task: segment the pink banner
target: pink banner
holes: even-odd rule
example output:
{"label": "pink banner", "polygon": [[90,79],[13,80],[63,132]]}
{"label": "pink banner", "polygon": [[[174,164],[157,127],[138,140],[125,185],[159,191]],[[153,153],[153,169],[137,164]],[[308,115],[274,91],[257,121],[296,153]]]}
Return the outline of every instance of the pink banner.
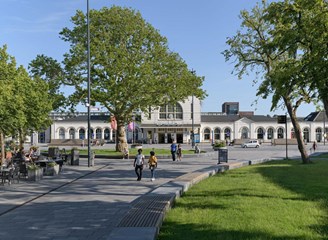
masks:
{"label": "pink banner", "polygon": [[111,128],[114,130],[118,129],[117,128],[117,122],[115,116],[111,116]]}
{"label": "pink banner", "polygon": [[128,125],[128,130],[133,131],[135,127],[135,126],[134,122],[130,122]]}

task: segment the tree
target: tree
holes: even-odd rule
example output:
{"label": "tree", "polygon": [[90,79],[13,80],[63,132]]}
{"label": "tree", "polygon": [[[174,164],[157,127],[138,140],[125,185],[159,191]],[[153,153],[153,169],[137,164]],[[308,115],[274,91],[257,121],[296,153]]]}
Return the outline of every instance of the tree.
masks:
{"label": "tree", "polygon": [[[186,64],[177,53],[171,52],[168,47],[166,38],[160,35],[158,31],[143,19],[140,13],[128,8],[115,7],[90,11],[91,52],[91,101],[100,103],[116,118],[118,133],[116,150],[120,151],[126,146],[125,125],[131,121],[135,110],[147,112],[150,107],[156,107],[170,102],[172,103],[183,100],[192,94],[201,99],[206,95],[201,88],[204,78],[196,76],[189,71]],[[64,60],[66,79],[65,83],[75,87],[76,91],[69,97],[71,103],[76,104],[80,102],[84,103],[87,96],[86,83],[87,63],[87,32],[86,17],[81,11],[77,11],[76,15],[72,17],[73,29],[65,28],[60,33],[63,40],[69,42],[71,47]]]}
{"label": "tree", "polygon": [[294,128],[299,150],[301,154],[303,163],[309,163],[309,158],[302,138],[301,129],[296,116],[297,110],[300,105],[305,102],[309,103],[315,97],[315,93],[308,78],[304,70],[305,62],[302,54],[304,49],[299,43],[297,37],[300,37],[297,27],[299,23],[294,19],[298,19],[300,13],[296,1],[288,1],[268,4],[264,1],[252,9],[251,13],[245,11],[241,11],[242,25],[246,32],[238,31],[234,37],[228,38],[227,43],[231,48],[223,52],[227,61],[235,57],[236,61],[235,70],[240,78],[250,70],[256,70],[256,81],[261,80],[260,84],[257,90],[257,95],[266,98],[272,95],[272,100],[271,111],[281,106],[281,100],[287,110]]}
{"label": "tree", "polygon": [[[21,66],[17,67],[15,59],[6,52],[7,48],[6,46],[0,49],[0,127],[2,154],[4,152],[4,136],[10,136],[19,135],[21,148],[25,140],[26,135],[34,131],[45,130],[51,123],[49,116],[51,110],[52,104],[48,96],[48,87],[47,83],[39,79],[31,79],[28,75],[27,71]],[[2,162],[4,157],[4,153],[2,155]]]}
{"label": "tree", "polygon": [[63,71],[59,62],[51,57],[48,57],[42,54],[43,55],[38,55],[35,59],[31,61],[28,68],[33,78],[39,77],[48,84],[49,88],[49,96],[53,104],[52,108],[54,112],[55,111],[59,110],[64,107],[65,107],[66,103],[66,99],[63,92],[59,91],[62,84],[63,78]]}

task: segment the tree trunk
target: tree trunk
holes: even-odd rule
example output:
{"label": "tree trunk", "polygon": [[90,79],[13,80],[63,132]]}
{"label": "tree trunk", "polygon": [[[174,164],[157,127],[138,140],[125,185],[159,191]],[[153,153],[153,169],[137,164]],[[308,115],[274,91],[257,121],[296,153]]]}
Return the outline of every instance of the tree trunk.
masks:
{"label": "tree trunk", "polygon": [[123,149],[126,148],[127,148],[126,133],[125,128],[125,124],[118,121],[117,122],[117,127],[116,144],[116,151],[123,152]]}
{"label": "tree trunk", "polygon": [[310,160],[307,152],[305,146],[304,142],[302,138],[302,135],[300,126],[297,120],[296,113],[296,109],[293,109],[292,104],[290,101],[284,98],[285,103],[287,108],[287,110],[291,119],[295,134],[298,144],[298,148],[301,154],[301,156],[303,164],[307,164],[310,163]]}

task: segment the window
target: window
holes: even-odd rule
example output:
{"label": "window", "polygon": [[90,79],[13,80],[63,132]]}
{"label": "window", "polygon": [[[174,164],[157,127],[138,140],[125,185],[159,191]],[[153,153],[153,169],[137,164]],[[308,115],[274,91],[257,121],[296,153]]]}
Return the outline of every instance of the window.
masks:
{"label": "window", "polygon": [[305,142],[309,142],[309,129],[308,128],[304,128],[303,133],[303,138]]}
{"label": "window", "polygon": [[284,137],[284,129],[280,127],[279,129],[278,127],[277,134],[278,139],[283,139]]}
{"label": "window", "polygon": [[60,128],[59,131],[59,139],[65,139],[65,129],[64,128]]}
{"label": "window", "polygon": [[231,129],[230,128],[226,128],[225,130],[224,128],[224,139],[230,139],[231,133]]}
{"label": "window", "polygon": [[269,139],[273,139],[274,132],[273,128],[269,128],[267,131],[267,138]]}
{"label": "window", "polygon": [[96,131],[96,139],[102,139],[102,132],[100,128],[97,128]]}
{"label": "window", "polygon": [[210,140],[210,129],[206,128],[205,130],[204,128],[204,140]]}
{"label": "window", "polygon": [[249,131],[247,127],[243,127],[241,133],[241,139],[248,139],[249,137],[249,133],[248,135]]}
{"label": "window", "polygon": [[177,103],[178,104],[172,105],[174,104],[170,104],[160,107],[160,109],[159,118],[163,120],[164,119],[172,120],[179,119],[183,119],[183,113],[181,105]]}
{"label": "window", "polygon": [[45,143],[45,132],[43,131],[44,132],[39,132],[38,135],[38,143]]}
{"label": "window", "polygon": [[110,131],[107,127],[104,131],[104,139],[106,140],[110,140]]}
{"label": "window", "polygon": [[264,139],[264,129],[262,128],[258,128],[257,133],[257,139]]}
{"label": "window", "polygon": [[321,142],[322,138],[322,128],[318,127],[320,128],[316,128],[315,133],[316,131],[316,140],[317,142]]}
{"label": "window", "polygon": [[71,128],[69,131],[69,139],[75,139],[75,129]]}
{"label": "window", "polygon": [[85,134],[85,129],[80,129],[79,132],[79,139],[86,139]]}
{"label": "window", "polygon": [[221,139],[220,134],[221,130],[220,132],[220,128],[216,128],[214,131],[214,139],[216,140],[220,140]]}

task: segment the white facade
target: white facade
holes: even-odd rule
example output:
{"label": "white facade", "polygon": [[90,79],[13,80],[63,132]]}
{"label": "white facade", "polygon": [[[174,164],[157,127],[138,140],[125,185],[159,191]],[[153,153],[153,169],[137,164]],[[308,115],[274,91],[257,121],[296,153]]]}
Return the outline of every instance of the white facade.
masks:
{"label": "white facade", "polygon": [[[258,139],[262,142],[271,142],[273,139],[286,138],[286,128],[285,124],[278,124],[276,116],[272,117],[259,115],[227,115],[218,112],[214,113],[202,113],[200,99],[189,97],[188,99],[175,105],[169,105],[160,108],[152,109],[151,114],[141,114],[141,123],[135,125],[134,131],[127,127],[127,141],[130,143],[170,143],[175,140],[178,143],[191,143],[192,130],[194,131],[196,142],[213,142],[217,140],[252,139]],[[54,121],[50,128],[44,132],[32,135],[33,143],[47,143],[54,139],[58,140],[71,139],[87,139],[87,115],[85,113],[72,117],[61,115],[53,116]],[[325,126],[325,117],[322,112],[315,112],[304,118],[299,118],[299,123],[302,130],[302,138],[307,142],[315,141],[319,142],[323,141],[324,135],[328,130]],[[91,127],[92,135],[91,139],[95,139],[107,142],[114,142],[116,132],[111,126],[110,121],[110,117],[108,113],[93,113],[91,117]],[[293,128],[291,122],[287,120],[287,138],[294,138]]]}

